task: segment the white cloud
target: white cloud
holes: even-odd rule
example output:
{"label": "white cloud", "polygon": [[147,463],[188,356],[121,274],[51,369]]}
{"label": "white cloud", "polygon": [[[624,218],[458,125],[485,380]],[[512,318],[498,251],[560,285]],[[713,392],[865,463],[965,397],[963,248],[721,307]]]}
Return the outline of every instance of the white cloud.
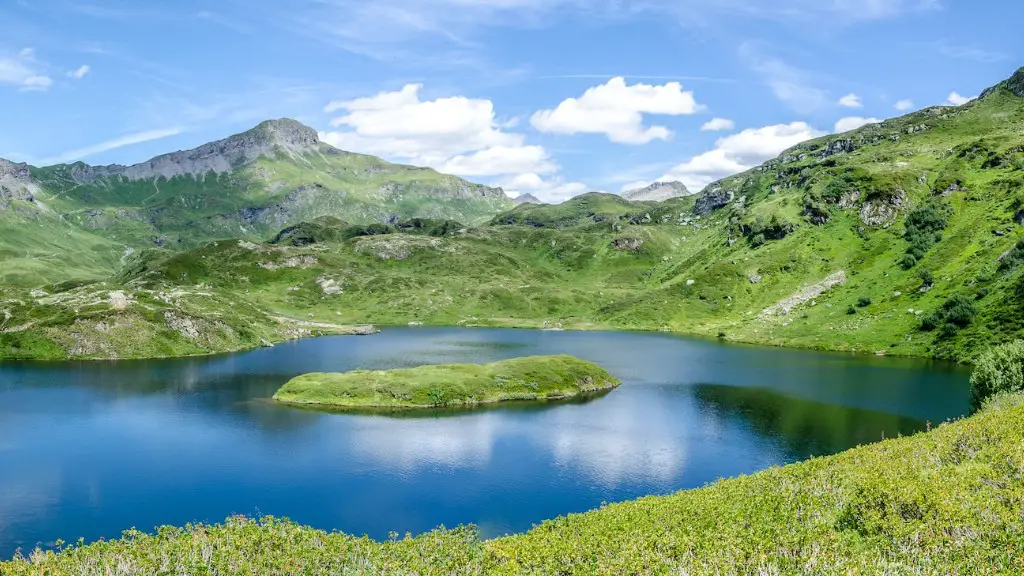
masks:
{"label": "white cloud", "polygon": [[977,96],[966,97],[961,95],[957,92],[953,91],[947,98],[946,104],[956,106],[960,106],[969,102],[977,98]]}
{"label": "white cloud", "polygon": [[457,174],[464,176],[485,176],[503,174],[515,174],[533,171],[540,173],[551,173],[559,170],[559,166],[551,160],[546,150],[542,146],[528,145],[522,146],[495,146],[466,155],[459,155],[449,159],[440,168],[442,172]]}
{"label": "white cloud", "polygon": [[838,101],[839,105],[844,107],[851,108],[862,108],[863,106],[860,96],[854,93],[845,95]]}
{"label": "white cloud", "polygon": [[782,60],[762,54],[759,45],[755,43],[746,43],[740,47],[739,53],[741,57],[748,61],[753,70],[760,74],[775,96],[780,100],[787,103],[798,112],[803,113],[812,112],[826,106],[829,100],[825,91],[814,86],[808,73],[788,64]]}
{"label": "white cloud", "polygon": [[[458,96],[424,100],[420,98],[421,84],[410,84],[398,91],[382,92],[374,96],[331,102],[324,108],[327,113],[344,113],[332,120],[330,125],[340,129],[321,133],[322,140],[341,149],[371,154],[390,159],[434,168],[442,172],[467,177],[503,177],[497,184],[539,193],[549,199],[571,192],[578,183],[563,183],[555,174],[561,169],[543,146],[526,144],[524,135],[507,131],[516,122],[498,120],[492,101]],[[550,175],[546,181],[539,175]]]}
{"label": "white cloud", "polygon": [[85,77],[89,73],[91,69],[89,65],[83,65],[73,71],[69,71],[67,74],[70,78],[77,79],[81,79]]}
{"label": "white cloud", "polygon": [[53,79],[39,71],[39,65],[34,59],[34,50],[27,48],[20,51],[17,56],[13,57],[0,54],[0,84],[7,84],[17,86],[23,91],[46,91],[53,85]]}
{"label": "white cloud", "polygon": [[53,81],[49,76],[41,75],[34,75],[26,78],[21,82],[21,91],[47,91],[52,86]]}
{"label": "white cloud", "polygon": [[691,190],[698,191],[715,181],[730,175],[745,171],[774,157],[783,151],[801,142],[825,135],[804,122],[794,122],[789,124],[782,124],[744,130],[739,133],[721,138],[717,141],[714,149],[699,155],[673,168],[659,180],[666,181],[680,180]]}
{"label": "white cloud", "polygon": [[50,165],[75,161],[104,152],[124,147],[169,137],[180,134],[183,130],[177,127],[144,131],[125,135],[96,144],[62,153],[54,157],[42,159],[34,163],[42,165]]}
{"label": "white cloud", "polygon": [[[540,147],[524,145],[524,135],[506,132],[498,121],[491,101],[457,96],[422,102],[419,96],[422,85],[410,84],[398,91],[380,93],[374,96],[330,103],[324,110],[329,113],[343,111],[347,113],[332,120],[330,125],[348,130],[326,132],[321,136],[326,142],[343,149],[372,154],[442,169],[448,164],[468,169],[467,175],[509,174],[502,156],[519,166],[531,157],[535,163],[530,171],[551,172],[551,162]],[[493,171],[484,170],[487,164],[494,166]]]}
{"label": "white cloud", "polygon": [[729,119],[719,118],[713,118],[713,119],[705,123],[701,127],[701,131],[729,131],[735,129],[735,122]]}
{"label": "white cloud", "polygon": [[897,111],[905,112],[911,110],[915,107],[915,103],[909,99],[902,99],[897,102],[894,106]]}
{"label": "white cloud", "polygon": [[565,134],[589,133],[606,135],[611,142],[627,144],[645,144],[657,139],[664,140],[671,138],[672,132],[664,126],[644,126],[644,114],[667,115],[675,116],[692,114],[704,108],[695,101],[692,92],[684,91],[679,82],[670,82],[660,86],[643,84],[627,85],[624,77],[614,77],[605,84],[590,88],[579,98],[567,98],[554,109],[537,111],[531,118],[532,126],[543,132]]}
{"label": "white cloud", "polygon": [[512,198],[527,193],[531,193],[543,202],[552,203],[559,203],[580,194],[590,191],[586,184],[579,182],[564,182],[561,178],[556,177],[546,180],[536,173],[525,173],[498,183]]}
{"label": "white cloud", "polygon": [[838,133],[842,133],[857,129],[866,125],[882,122],[881,119],[871,117],[869,118],[853,116],[843,118],[837,121],[834,127],[834,132]]}

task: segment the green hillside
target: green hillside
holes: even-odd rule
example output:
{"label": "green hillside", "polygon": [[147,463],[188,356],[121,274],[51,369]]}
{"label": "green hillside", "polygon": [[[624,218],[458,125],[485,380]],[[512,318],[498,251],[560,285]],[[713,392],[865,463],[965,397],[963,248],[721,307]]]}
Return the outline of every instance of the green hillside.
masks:
{"label": "green hillside", "polygon": [[[629,202],[615,195],[591,193],[558,205],[523,204],[480,223],[445,215],[443,219],[399,219],[396,211],[387,224],[345,207],[320,220],[321,210],[290,213],[308,222],[287,228],[271,218],[231,240],[219,240],[188,249],[170,245],[115,256],[125,262],[114,282],[127,293],[178,290],[209,292],[268,314],[330,324],[430,324],[662,330],[766,344],[969,360],[987,347],[1024,335],[1024,241],[1024,70],[965,106],[931,108],[856,130],[803,143],[755,169],[714,183],[698,195],[661,202]],[[4,338],[40,340],[44,322]],[[20,327],[26,323],[15,310],[8,322]],[[79,190],[60,201],[84,201]],[[139,351],[124,347],[116,355],[137,356]],[[434,213],[422,206],[407,213]],[[251,167],[274,165],[264,158]]]}
{"label": "green hillside", "polygon": [[374,157],[341,151],[319,141],[316,131],[291,120],[268,121],[247,132],[191,150],[164,155],[134,166],[91,166],[81,163],[37,168],[0,161],[0,185],[9,184],[0,195],[0,253],[11,256],[0,264],[0,280],[30,286],[73,278],[103,278],[115,273],[124,253],[156,247],[184,250],[215,238],[264,239],[287,226],[328,215],[359,223],[387,222],[414,217],[453,219],[471,223],[484,221],[514,204],[501,190],[478,185],[428,169],[391,164]]}

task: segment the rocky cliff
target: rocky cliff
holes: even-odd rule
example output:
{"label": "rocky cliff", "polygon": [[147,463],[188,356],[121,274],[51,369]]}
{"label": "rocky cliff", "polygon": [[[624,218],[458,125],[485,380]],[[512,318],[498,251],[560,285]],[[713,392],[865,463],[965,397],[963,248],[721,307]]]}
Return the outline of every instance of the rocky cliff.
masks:
{"label": "rocky cliff", "polygon": [[685,185],[677,181],[670,182],[656,182],[646,187],[627,191],[622,193],[622,196],[628,200],[635,201],[662,201],[670,199],[689,195],[690,192]]}

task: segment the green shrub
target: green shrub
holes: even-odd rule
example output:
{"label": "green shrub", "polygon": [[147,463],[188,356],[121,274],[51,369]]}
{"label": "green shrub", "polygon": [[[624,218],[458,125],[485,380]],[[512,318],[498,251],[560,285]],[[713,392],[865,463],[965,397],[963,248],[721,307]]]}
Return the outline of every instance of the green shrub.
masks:
{"label": "green shrub", "polygon": [[900,262],[900,266],[905,270],[909,270],[918,264],[918,259],[912,254],[907,253],[903,256]]}
{"label": "green shrub", "polygon": [[[909,244],[906,253],[914,258],[914,262],[921,260],[930,249],[942,239],[942,231],[946,228],[948,221],[947,207],[941,205],[931,204],[916,209],[909,213],[905,220],[905,230],[904,237]],[[906,270],[913,266],[906,266],[910,261],[905,258],[900,263]]]}
{"label": "green shrub", "polygon": [[857,312],[856,308],[852,305],[850,305],[847,310],[846,313],[849,315],[855,315]]}
{"label": "green shrub", "polygon": [[1009,272],[1014,270],[1024,263],[1024,240],[1020,240],[1002,259],[998,268],[1000,272]]}
{"label": "green shrub", "polygon": [[939,335],[943,338],[949,338],[953,336],[960,330],[969,326],[978,314],[973,301],[962,295],[954,295],[949,299],[937,310],[931,315],[922,320],[921,329],[925,331],[931,331],[941,327]]}
{"label": "green shrub", "polygon": [[866,308],[872,304],[872,298],[865,296],[861,296],[858,300],[857,306],[862,308]]}
{"label": "green shrub", "polygon": [[928,287],[933,286],[935,281],[934,274],[929,270],[921,270],[919,273],[919,277],[920,277],[924,286]]}
{"label": "green shrub", "polygon": [[972,403],[975,408],[980,408],[983,402],[998,393],[1020,391],[1024,390],[1024,341],[1018,340],[990,350],[982,355],[976,364],[971,378],[972,396]]}

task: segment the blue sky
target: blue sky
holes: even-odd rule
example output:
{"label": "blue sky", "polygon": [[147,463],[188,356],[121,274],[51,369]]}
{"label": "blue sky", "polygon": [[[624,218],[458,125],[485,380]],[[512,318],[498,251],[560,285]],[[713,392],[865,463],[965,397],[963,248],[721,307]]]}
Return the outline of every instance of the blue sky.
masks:
{"label": "blue sky", "polygon": [[139,162],[159,153],[191,147],[244,130],[267,118],[292,117],[318,129],[324,139],[340,147],[401,162],[425,165],[557,201],[587,190],[616,191],[662,178],[680,179],[695,191],[714,179],[759,163],[800,140],[935,104],[958,103],[1008,76],[1024,62],[1018,23],[1024,20],[1024,3],[1007,0],[379,0],[180,0],[173,2],[110,0],[1,0],[0,15],[5,31],[0,43],[0,157],[43,164],[81,160],[94,164]]}

